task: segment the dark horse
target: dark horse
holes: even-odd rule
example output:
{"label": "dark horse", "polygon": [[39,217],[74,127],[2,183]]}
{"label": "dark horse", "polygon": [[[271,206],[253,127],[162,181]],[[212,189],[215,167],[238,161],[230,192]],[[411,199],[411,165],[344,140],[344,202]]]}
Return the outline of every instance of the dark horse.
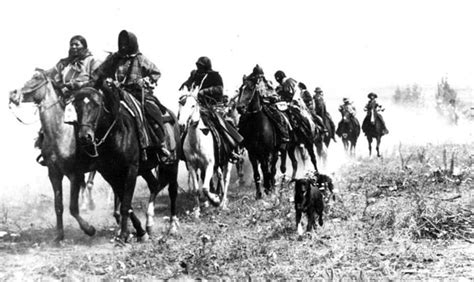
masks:
{"label": "dark horse", "polygon": [[366,136],[368,141],[369,149],[369,156],[371,155],[372,149],[372,141],[375,137],[376,141],[376,146],[377,156],[380,157],[379,147],[383,133],[384,128],[382,122],[378,117],[378,113],[376,111],[375,107],[371,107],[367,109],[367,114],[363,122],[362,129]]}
{"label": "dark horse", "polygon": [[360,134],[360,125],[356,117],[351,113],[347,110],[343,109],[341,112],[342,118],[338,125],[336,133],[342,140],[345,151],[351,155],[351,156],[355,156],[355,149],[358,138]]}
{"label": "dark horse", "polygon": [[265,82],[261,79],[257,80],[246,78],[240,88],[237,103],[237,107],[241,115],[239,125],[239,132],[244,138],[243,144],[247,151],[253,170],[256,189],[256,199],[262,199],[262,193],[260,185],[261,181],[259,171],[259,164],[263,174],[263,184],[266,194],[270,193],[275,185],[276,163],[278,159],[278,151],[279,147],[276,140],[276,130],[270,119],[262,110],[262,103],[260,95],[260,88],[263,87]]}
{"label": "dark horse", "polygon": [[[123,107],[120,102],[119,89],[112,86],[103,88],[103,93],[82,91],[76,94],[74,101],[78,120],[78,137],[82,144],[89,147],[92,153],[97,153],[97,169],[106,181],[111,185],[116,197],[116,210],[114,215],[119,218],[117,208],[120,203],[121,230],[119,239],[126,240],[128,236],[128,218],[130,217],[139,239],[146,238],[147,233],[152,231],[154,211],[154,202],[159,192],[167,185],[171,204],[171,232],[175,231],[177,224],[176,210],[178,162],[178,157],[167,163],[160,163],[156,154],[149,154],[148,161],[141,161],[139,157],[140,151],[137,125],[130,112]],[[146,222],[146,231],[142,228],[139,220],[132,209],[132,200],[138,175],[142,176],[148,184],[150,192]],[[173,124],[171,138],[177,143],[176,148],[180,148],[179,127],[174,115],[170,112]],[[153,175],[152,170],[158,166],[157,178]]]}
{"label": "dark horse", "polygon": [[331,139],[334,138],[335,132],[335,127],[334,123],[326,109],[326,106],[323,99],[314,99],[315,103],[315,112],[322,120],[324,125],[327,130],[327,135],[322,135],[317,138],[315,143],[319,157],[323,159],[324,162],[327,158],[327,153],[324,149],[324,145],[328,149]]}
{"label": "dark horse", "polygon": [[42,154],[46,162],[48,170],[48,176],[52,185],[54,196],[54,202],[56,217],[56,236],[55,241],[62,241],[64,238],[63,215],[63,190],[62,181],[65,175],[70,182],[70,213],[77,221],[84,232],[91,237],[96,232],[95,228],[82,218],[79,213],[78,199],[81,186],[84,186],[84,173],[94,170],[94,160],[77,149],[75,130],[73,125],[64,122],[65,112],[65,102],[60,93],[53,85],[51,81],[46,75],[44,71],[38,69],[36,74],[21,89],[10,92],[10,103],[16,104],[32,102],[38,106],[41,124],[44,135],[44,139],[42,143]]}

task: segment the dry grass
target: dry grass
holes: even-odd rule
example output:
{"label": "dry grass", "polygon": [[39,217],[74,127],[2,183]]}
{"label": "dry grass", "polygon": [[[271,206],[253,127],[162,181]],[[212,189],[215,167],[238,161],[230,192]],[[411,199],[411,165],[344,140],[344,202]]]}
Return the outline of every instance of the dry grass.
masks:
{"label": "dry grass", "polygon": [[[88,239],[73,226],[66,232],[70,239],[60,248],[51,247],[46,238],[54,233],[53,225],[44,229],[25,228],[17,240],[3,239],[3,249],[7,255],[4,260],[15,258],[35,258],[45,262],[32,264],[27,268],[20,263],[1,263],[2,279],[17,278],[18,271],[23,270],[32,277],[79,278],[89,277],[142,279],[153,278],[195,278],[218,279],[226,278],[301,279],[410,279],[474,277],[472,261],[473,220],[472,207],[473,145],[445,145],[447,146],[400,147],[400,151],[383,159],[360,158],[342,168],[334,180],[339,192],[337,199],[326,208],[324,226],[302,237],[296,235],[291,186],[283,185],[280,193],[261,201],[254,201],[254,190],[249,187],[231,187],[229,211],[222,211],[212,208],[207,209],[198,221],[186,213],[192,200],[189,194],[181,192],[179,201],[180,233],[172,236],[166,233],[164,215],[168,214],[166,196],[160,196],[157,221],[159,228],[150,242],[128,244],[124,247],[115,247],[109,241],[113,234],[111,221],[103,225],[95,238]],[[145,198],[139,195],[135,203],[140,207]],[[34,237],[43,233],[39,240]]]}

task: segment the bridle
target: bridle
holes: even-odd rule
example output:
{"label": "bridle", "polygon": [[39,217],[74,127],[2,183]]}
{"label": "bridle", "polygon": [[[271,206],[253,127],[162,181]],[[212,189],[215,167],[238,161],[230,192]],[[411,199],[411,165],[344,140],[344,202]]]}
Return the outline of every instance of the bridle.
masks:
{"label": "bridle", "polygon": [[[91,145],[93,146],[93,151],[94,152],[90,153],[85,149],[85,145],[83,146],[82,147],[85,154],[89,156],[94,158],[99,156],[98,151],[98,147],[102,145],[110,134],[115,125],[116,125],[118,117],[116,116],[104,135],[100,140],[96,138],[93,140]],[[105,113],[110,113],[110,110],[107,109],[103,103],[103,102],[99,103],[95,103],[99,106],[99,111],[96,115],[94,122],[92,124],[88,124],[80,123],[77,121],[76,123],[78,127],[87,127],[91,129],[94,133],[97,126],[101,117],[101,110],[103,109]],[[88,97],[83,97],[86,98]]]}
{"label": "bridle", "polygon": [[[257,94],[257,84],[255,84],[251,94],[250,99],[249,99],[247,104],[246,107],[248,107],[248,105],[255,97],[256,92]],[[248,114],[254,114],[260,112],[262,109],[262,105],[259,105],[261,106],[257,109],[252,111],[248,111],[248,110],[244,113]],[[247,84],[243,85],[239,94],[239,97],[238,101],[240,101],[242,96],[242,94],[247,87]]]}

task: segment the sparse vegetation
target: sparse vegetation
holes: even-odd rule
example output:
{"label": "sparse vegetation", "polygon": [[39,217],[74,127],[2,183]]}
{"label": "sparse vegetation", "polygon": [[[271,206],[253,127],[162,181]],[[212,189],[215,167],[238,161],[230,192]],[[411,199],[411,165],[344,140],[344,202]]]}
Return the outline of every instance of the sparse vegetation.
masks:
{"label": "sparse vegetation", "polygon": [[418,84],[414,84],[410,86],[406,86],[405,88],[397,87],[394,94],[392,98],[393,98],[394,103],[404,105],[406,104],[414,106],[419,106],[423,104],[422,89]]}
{"label": "sparse vegetation", "polygon": [[[325,212],[325,225],[313,233],[300,237],[296,234],[295,225],[292,188],[282,184],[280,193],[263,201],[255,201],[253,187],[230,187],[230,212],[212,208],[206,209],[198,221],[185,212],[192,202],[192,196],[182,192],[178,200],[180,223],[179,235],[170,235],[164,232],[168,201],[166,195],[159,198],[162,204],[157,213],[158,230],[150,242],[128,244],[124,247],[115,246],[110,241],[113,235],[113,220],[103,225],[97,237],[89,239],[74,226],[67,227],[65,232],[75,232],[59,249],[51,246],[47,237],[55,233],[53,225],[38,231],[38,226],[28,227],[28,219],[23,224],[19,239],[0,238],[0,248],[4,254],[0,264],[0,279],[22,279],[17,273],[24,272],[27,278],[83,279],[89,277],[98,277],[102,279],[202,278],[211,279],[239,278],[292,279],[384,279],[472,278],[472,252],[468,251],[474,239],[474,217],[472,212],[473,156],[474,144],[413,147],[400,145],[398,152],[381,159],[360,158],[344,166],[334,180],[339,193],[335,201],[331,201]],[[146,193],[135,198],[136,211],[146,209]],[[22,267],[14,261],[27,258],[36,263]],[[13,229],[13,225],[3,224],[1,230]],[[19,215],[10,211],[8,218]],[[55,222],[51,213],[50,222]],[[33,238],[39,234],[39,241]],[[25,218],[30,213],[24,211]],[[51,198],[48,204],[51,210]]]}

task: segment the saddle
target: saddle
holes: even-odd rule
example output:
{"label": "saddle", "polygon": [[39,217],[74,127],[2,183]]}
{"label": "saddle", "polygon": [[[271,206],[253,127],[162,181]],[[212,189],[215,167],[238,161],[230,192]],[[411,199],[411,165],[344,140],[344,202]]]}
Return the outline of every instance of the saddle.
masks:
{"label": "saddle", "polygon": [[239,144],[234,141],[234,138],[229,131],[228,125],[226,124],[224,119],[220,120],[217,114],[211,111],[202,111],[201,116],[204,123],[208,128],[212,135],[214,140],[214,155],[216,163],[219,166],[227,163],[231,154],[233,149]]}

